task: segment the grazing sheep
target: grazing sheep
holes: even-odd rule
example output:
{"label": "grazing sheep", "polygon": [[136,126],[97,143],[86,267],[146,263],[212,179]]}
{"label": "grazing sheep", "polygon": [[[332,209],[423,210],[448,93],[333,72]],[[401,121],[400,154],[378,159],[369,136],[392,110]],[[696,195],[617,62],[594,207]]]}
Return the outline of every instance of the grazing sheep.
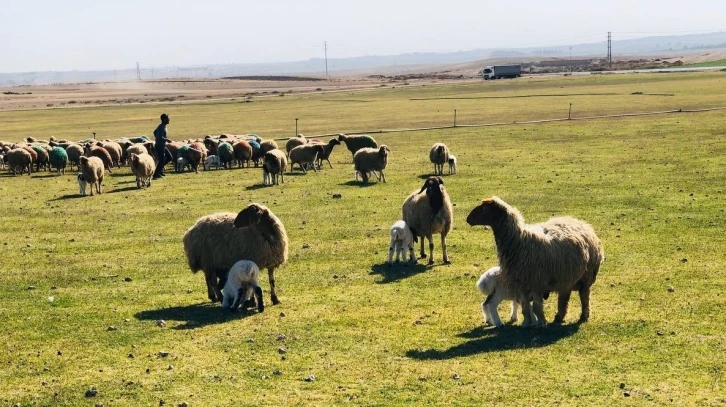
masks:
{"label": "grazing sheep", "polygon": [[126,153],[128,158],[131,154],[135,154],[138,155],[146,153],[148,154],[148,151],[146,147],[142,144],[132,144],[132,145],[128,147]]}
{"label": "grazing sheep", "polygon": [[[354,168],[356,172],[360,174],[364,183],[368,183],[369,176],[368,173],[373,172],[377,177],[379,181],[386,182],[385,176],[383,172],[387,165],[388,158],[388,154],[391,150],[385,145],[381,145],[379,149],[373,148],[363,148],[357,151],[354,156]],[[379,174],[375,174],[377,170]]]}
{"label": "grazing sheep", "polygon": [[151,179],[155,170],[156,164],[153,158],[149,154],[145,153],[139,155],[132,153],[129,157],[130,167],[132,172],[136,177],[137,188],[141,188],[143,186],[151,187]]}
{"label": "grazing sheep", "polygon": [[260,143],[260,152],[263,157],[265,153],[266,153],[272,150],[277,149],[278,149],[278,147],[277,143],[273,140],[265,140],[261,142]]}
{"label": "grazing sheep", "polygon": [[254,140],[248,140],[249,145],[252,149],[252,156],[251,158],[254,163],[256,168],[258,166],[260,161],[264,155],[261,151],[261,148],[260,143]]}
{"label": "grazing sheep", "polygon": [[189,160],[183,157],[179,157],[176,161],[175,166],[175,172],[183,172],[186,167],[189,166]]}
{"label": "grazing sheep", "polygon": [[31,156],[31,161],[32,159],[31,165],[37,163],[38,161],[38,154],[31,146],[25,145],[20,145],[19,149],[20,148],[21,148],[27,151]]}
{"label": "grazing sheep", "polygon": [[65,168],[68,162],[68,156],[66,150],[60,147],[54,147],[49,154],[49,158],[50,164],[52,168],[56,169],[57,173],[65,174]]}
{"label": "grazing sheep", "polygon": [[187,157],[190,164],[196,173],[198,173],[198,168],[205,162],[207,155],[207,150],[203,143],[199,142],[193,142],[189,147],[187,151]]}
{"label": "grazing sheep", "polygon": [[244,167],[245,162],[248,169],[250,166],[250,161],[253,155],[253,150],[249,142],[245,140],[238,140],[233,146],[234,155],[235,159],[238,163],[238,168]]}
{"label": "grazing sheep", "polygon": [[5,169],[7,161],[7,158],[5,152],[2,150],[0,150],[0,170]]}
{"label": "grazing sheep", "polygon": [[393,224],[390,230],[391,241],[389,247],[388,261],[387,262],[388,266],[392,266],[392,257],[395,250],[396,254],[396,261],[398,263],[402,254],[404,265],[407,265],[406,252],[408,250],[410,264],[416,264],[416,258],[414,254],[414,243],[418,243],[418,239],[416,231],[408,227],[404,220],[399,220]]}
{"label": "grazing sheep", "polygon": [[90,195],[94,196],[94,185],[97,193],[102,194],[101,187],[104,176],[104,164],[102,160],[96,156],[88,157],[83,156],[80,160],[79,165],[80,170],[85,180],[90,186]]}
{"label": "grazing sheep", "polygon": [[236,312],[242,302],[243,310],[246,310],[253,293],[256,298],[258,311],[263,313],[264,307],[263,294],[258,282],[259,272],[259,268],[254,262],[246,260],[240,260],[233,265],[228,274],[227,280],[222,290],[223,297],[222,308],[229,308],[232,312]]}
{"label": "grazing sheep", "polygon": [[202,217],[186,232],[183,239],[184,247],[190,269],[196,273],[199,269],[204,271],[209,298],[212,302],[219,301],[223,298],[220,288],[225,285],[228,271],[239,258],[252,260],[261,268],[267,268],[270,284],[272,304],[279,304],[275,289],[274,270],[286,263],[288,255],[288,238],[282,222],[265,206],[253,203],[238,213],[218,213]]}
{"label": "grazing sheep", "polygon": [[444,164],[448,163],[450,153],[448,148],[445,144],[441,143],[435,143],[432,147],[429,154],[430,160],[434,165],[434,175],[443,175]]}
{"label": "grazing sheep", "polygon": [[[333,150],[336,145],[340,145],[340,141],[336,139],[332,139],[326,144],[321,142],[311,141],[311,143],[316,144],[320,144],[324,146],[323,152],[318,154],[318,168],[321,168],[323,159],[328,162],[331,169],[333,168],[330,162],[329,158]],[[315,140],[320,140],[318,139],[312,139]]]}
{"label": "grazing sheep", "polygon": [[[277,148],[266,153],[263,158],[263,182],[266,185],[278,184],[278,176],[280,177],[280,181],[284,184],[284,172],[286,171],[287,163],[287,158],[283,152]],[[269,184],[265,182],[269,180]],[[267,179],[265,176],[267,173]]]}
{"label": "grazing sheep", "polygon": [[35,161],[36,167],[36,172],[40,172],[41,168],[46,168],[49,163],[49,154],[48,150],[43,147],[36,145],[30,146],[37,155],[37,160]]}
{"label": "grazing sheep", "polygon": [[112,173],[111,168],[113,165],[112,159],[110,155],[106,149],[97,146],[93,146],[92,147],[90,143],[85,146],[84,151],[84,155],[88,157],[96,157],[102,160],[105,169]]}
{"label": "grazing sheep", "polygon": [[121,160],[123,152],[122,148],[120,144],[112,141],[104,141],[99,145],[103,148],[108,152],[111,159],[112,165],[116,167],[120,167]]}
{"label": "grazing sheep", "polygon": [[86,194],[86,190],[87,184],[85,177],[81,171],[77,175],[77,182],[79,186],[79,194],[83,196],[87,195]]}
{"label": "grazing sheep", "polygon": [[206,136],[204,139],[203,143],[204,145],[207,149],[209,155],[218,155],[218,141],[214,140],[211,136]]}
{"label": "grazing sheep", "polygon": [[224,168],[231,169],[232,167],[232,163],[235,159],[233,147],[232,145],[226,142],[220,142],[217,147],[217,151],[220,163]]}
{"label": "grazing sheep", "polygon": [[305,165],[311,165],[313,169],[316,173],[315,164],[316,164],[318,155],[323,152],[324,148],[323,145],[317,144],[302,144],[290,150],[289,155],[291,171],[292,172],[295,164],[299,164],[303,172],[306,172]]}
{"label": "grazing sheep", "polygon": [[219,157],[215,155],[209,155],[206,159],[204,165],[205,170],[210,170],[211,166],[215,166],[216,169],[219,169],[220,163]]}
{"label": "grazing sheep", "polygon": [[412,192],[402,206],[403,219],[409,226],[417,231],[418,236],[422,237],[420,248],[421,258],[425,258],[424,243],[424,236],[429,243],[429,265],[434,264],[433,255],[434,244],[432,234],[441,234],[441,241],[444,264],[450,264],[447,254],[446,238],[453,226],[453,207],[448,194],[443,186],[443,180],[438,177],[430,176],[424,183],[420,190]]}
{"label": "grazing sheep", "polygon": [[68,160],[70,164],[70,168],[72,171],[75,164],[77,170],[79,169],[78,164],[79,166],[80,159],[84,154],[84,150],[82,146],[78,144],[73,143],[65,147],[66,152],[68,156]]}
{"label": "grazing sheep", "polygon": [[27,169],[28,175],[30,175],[32,171],[32,156],[26,149],[22,148],[16,148],[11,150],[7,153],[6,157],[8,164],[8,172],[14,174],[18,174],[22,175]]}
{"label": "grazing sheep", "polygon": [[[294,148],[308,143],[308,141],[304,136],[303,134],[299,134],[295,137],[293,137],[289,139],[286,143],[286,150],[288,157],[292,149],[294,149]],[[292,169],[292,164],[291,167]]]}
{"label": "grazing sheep", "polygon": [[371,137],[367,135],[351,135],[339,134],[338,140],[341,142],[345,142],[347,148],[351,153],[354,157],[357,151],[363,148],[378,148],[377,142]]}
{"label": "grazing sheep", "polygon": [[[481,304],[482,310],[486,324],[492,325],[500,328],[503,324],[498,313],[498,305],[505,300],[512,300],[511,309],[510,322],[516,322],[518,319],[517,315],[520,304],[516,295],[507,285],[501,274],[501,269],[498,265],[491,268],[481,276],[476,285],[477,289],[487,298]],[[532,313],[531,317],[536,318]]]}
{"label": "grazing sheep", "polygon": [[450,153],[448,161],[449,170],[449,174],[456,174],[457,168],[457,157]]}
{"label": "grazing sheep", "polygon": [[[553,323],[562,323],[566,314],[571,290],[578,290],[582,306],[580,322],[586,322],[589,317],[589,305],[590,287],[595,281],[601,262],[605,259],[602,245],[591,225],[583,221],[569,217],[557,217],[540,224],[528,225],[519,211],[496,196],[485,200],[467,216],[467,223],[472,226],[480,225],[491,227],[494,235],[502,275],[511,289],[515,292],[523,308],[524,321],[523,326],[546,326],[542,304],[546,294],[553,291],[558,292],[558,311]],[[534,312],[537,321],[530,317],[530,309]]]}

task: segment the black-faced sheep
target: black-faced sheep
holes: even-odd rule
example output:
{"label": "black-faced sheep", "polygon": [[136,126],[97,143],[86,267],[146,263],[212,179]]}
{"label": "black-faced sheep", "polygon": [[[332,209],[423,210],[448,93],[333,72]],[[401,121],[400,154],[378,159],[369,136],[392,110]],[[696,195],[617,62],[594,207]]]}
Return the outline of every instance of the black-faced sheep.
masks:
{"label": "black-faced sheep", "polygon": [[402,208],[403,219],[409,226],[417,231],[417,235],[422,237],[420,249],[421,258],[426,258],[423,236],[429,243],[429,265],[433,264],[433,234],[441,234],[441,241],[444,265],[450,263],[447,253],[446,238],[453,226],[453,207],[448,194],[444,188],[442,178],[431,176],[424,183],[420,190],[412,192],[405,201]]}
{"label": "black-faced sheep", "polygon": [[306,172],[306,166],[312,166],[313,170],[317,173],[316,166],[318,155],[322,153],[324,148],[323,145],[317,144],[302,144],[290,150],[289,155],[291,171],[292,172],[295,164],[299,164],[299,165],[303,172]]}
{"label": "black-faced sheep", "polygon": [[327,161],[331,169],[333,168],[329,158],[332,153],[334,147],[341,144],[339,140],[335,139],[331,139],[327,144],[321,142],[313,141],[311,142],[315,144],[320,144],[324,146],[323,152],[318,154],[318,168],[321,168],[323,160]]}
{"label": "black-faced sheep", "polygon": [[132,153],[129,157],[131,172],[135,175],[136,179],[137,187],[140,188],[143,186],[151,187],[151,179],[155,170],[156,165],[153,158],[148,154],[144,153],[139,155]]}
{"label": "black-faced sheep", "polygon": [[443,175],[443,171],[444,165],[448,163],[450,153],[448,148],[445,144],[441,143],[435,143],[431,148],[429,156],[430,160],[434,166],[434,175]]}
{"label": "black-faced sheep", "polygon": [[357,151],[363,148],[378,148],[377,142],[371,137],[367,135],[351,135],[339,134],[338,140],[345,143],[347,148],[351,153],[354,157]]}
{"label": "black-faced sheep", "polygon": [[[566,314],[571,290],[579,290],[582,307],[580,322],[586,322],[589,317],[589,307],[590,287],[595,281],[601,263],[604,259],[604,251],[601,243],[591,225],[583,221],[569,217],[552,218],[541,224],[528,225],[519,211],[496,196],[485,200],[468,214],[467,223],[472,226],[481,225],[491,227],[494,234],[499,262],[503,276],[510,288],[515,291],[523,308],[524,321],[523,326],[539,325],[543,327],[546,323],[542,304],[546,294],[550,292],[558,292],[558,312],[553,322],[561,324]],[[530,315],[530,307],[538,320],[533,321]]]}
{"label": "black-faced sheep", "polygon": [[79,168],[85,180],[90,186],[90,195],[94,196],[94,186],[97,193],[102,194],[101,186],[104,176],[104,162],[99,158],[94,156],[90,157],[84,157],[86,156],[80,158]]}
{"label": "black-faced sheep", "polygon": [[286,263],[288,256],[288,238],[282,222],[265,206],[253,203],[238,213],[218,213],[202,217],[185,233],[183,240],[185,253],[191,270],[195,273],[200,270],[204,271],[209,299],[213,302],[222,300],[223,296],[220,289],[226,283],[227,273],[238,259],[248,259],[254,262],[261,268],[267,268],[270,284],[272,304],[280,304],[275,289],[274,270]]}
{"label": "black-faced sheep", "polygon": [[284,183],[284,172],[286,171],[287,163],[287,158],[283,152],[277,148],[268,152],[264,155],[262,168],[263,172],[263,184],[267,185],[278,184],[278,175],[280,182]]}
{"label": "black-faced sheep", "polygon": [[389,251],[387,264],[391,267],[392,263],[393,253],[396,252],[396,262],[398,262],[402,256],[404,265],[407,265],[407,261],[406,256],[408,251],[410,264],[416,264],[416,258],[414,254],[414,243],[418,243],[418,238],[415,230],[409,228],[405,221],[399,220],[393,224],[390,230],[390,235],[391,239],[389,247]]}
{"label": "black-faced sheep", "polygon": [[[364,183],[368,183],[369,178],[368,173],[373,172],[377,177],[379,181],[386,182],[385,176],[383,172],[387,165],[388,158],[388,154],[391,150],[385,145],[383,145],[378,148],[363,148],[357,151],[354,156],[354,168],[356,172],[356,180],[358,174],[360,174]],[[375,174],[377,170],[379,174]]]}
{"label": "black-faced sheep", "polygon": [[222,290],[223,297],[222,308],[228,308],[234,313],[241,305],[246,312],[253,294],[256,299],[258,311],[263,313],[264,307],[263,293],[258,281],[259,275],[259,268],[254,262],[246,260],[240,260],[233,265],[228,274],[227,280]]}

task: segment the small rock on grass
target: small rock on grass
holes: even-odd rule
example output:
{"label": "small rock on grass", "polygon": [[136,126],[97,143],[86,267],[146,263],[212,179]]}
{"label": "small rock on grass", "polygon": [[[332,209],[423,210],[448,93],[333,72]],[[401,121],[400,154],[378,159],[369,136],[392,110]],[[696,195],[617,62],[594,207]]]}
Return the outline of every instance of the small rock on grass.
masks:
{"label": "small rock on grass", "polygon": [[97,391],[95,388],[91,388],[87,390],[86,389],[85,396],[87,398],[95,397],[97,395]]}
{"label": "small rock on grass", "polygon": [[306,382],[314,382],[316,379],[317,378],[313,375],[311,375],[307,377],[303,380]]}
{"label": "small rock on grass", "polygon": [[166,326],[167,324],[165,320],[159,320],[155,321],[157,326],[161,328],[167,327]]}
{"label": "small rock on grass", "polygon": [[673,286],[669,286],[667,290],[671,293],[675,291],[674,287]]}
{"label": "small rock on grass", "polygon": [[107,329],[107,331],[116,331],[118,328],[117,327],[112,325],[113,326],[108,326]]}

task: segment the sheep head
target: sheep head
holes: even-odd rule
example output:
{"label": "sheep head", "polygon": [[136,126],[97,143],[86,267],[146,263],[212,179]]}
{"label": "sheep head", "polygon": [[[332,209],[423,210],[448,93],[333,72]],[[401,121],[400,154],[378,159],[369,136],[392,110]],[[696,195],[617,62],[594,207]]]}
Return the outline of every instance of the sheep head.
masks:
{"label": "sheep head", "polygon": [[379,154],[384,155],[382,156],[388,155],[386,154],[392,150],[385,145],[381,145],[379,148]]}
{"label": "sheep head", "polygon": [[481,204],[474,208],[467,217],[467,223],[471,226],[475,226],[479,225],[484,226],[494,226],[500,223],[507,215],[507,208],[505,203],[499,197],[494,197],[483,200]]}
{"label": "sheep head", "polygon": [[347,138],[347,136],[346,135],[341,133],[340,135],[339,133],[338,140],[341,142],[345,142]]}
{"label": "sheep head", "polygon": [[234,225],[237,228],[247,227],[259,224],[260,220],[269,212],[267,208],[262,208],[264,207],[254,203],[249,205],[244,209],[238,213],[237,217],[235,218]]}
{"label": "sheep head", "polygon": [[[419,193],[421,193],[425,191],[430,203],[431,208],[435,216],[443,206],[443,190],[442,190],[444,182],[440,177],[431,176],[426,179]],[[381,148],[386,147],[382,146]]]}
{"label": "sheep head", "polygon": [[88,163],[88,158],[84,156],[83,156],[81,157],[80,158],[79,165],[84,166],[82,167],[87,167]]}
{"label": "sheep head", "polygon": [[329,146],[339,145],[341,144],[340,140],[333,138],[328,143]]}
{"label": "sheep head", "polygon": [[129,158],[132,164],[137,165],[139,164],[139,157],[137,154],[133,153],[132,153]]}

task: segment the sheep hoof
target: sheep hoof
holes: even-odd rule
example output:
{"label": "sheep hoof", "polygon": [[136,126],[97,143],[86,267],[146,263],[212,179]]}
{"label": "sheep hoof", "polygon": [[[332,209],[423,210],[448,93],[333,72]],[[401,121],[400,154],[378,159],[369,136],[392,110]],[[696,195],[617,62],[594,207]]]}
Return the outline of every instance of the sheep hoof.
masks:
{"label": "sheep hoof", "polygon": [[263,304],[260,304],[258,307],[258,312],[264,312],[264,308],[265,308]]}
{"label": "sheep hoof", "polygon": [[447,265],[451,264],[451,261],[447,259],[445,260],[444,260],[443,264]]}
{"label": "sheep hoof", "polygon": [[432,258],[430,261],[429,259],[428,265],[434,265],[434,262]]}
{"label": "sheep hoof", "polygon": [[272,300],[273,305],[279,305],[281,303],[278,299],[276,295],[272,295],[271,298],[271,302]]}
{"label": "sheep hoof", "polygon": [[589,318],[589,316],[581,316],[578,321],[579,323],[583,323],[588,322]]}
{"label": "sheep hoof", "polygon": [[552,324],[557,325],[559,325],[563,323],[564,318],[557,315],[552,322]]}

